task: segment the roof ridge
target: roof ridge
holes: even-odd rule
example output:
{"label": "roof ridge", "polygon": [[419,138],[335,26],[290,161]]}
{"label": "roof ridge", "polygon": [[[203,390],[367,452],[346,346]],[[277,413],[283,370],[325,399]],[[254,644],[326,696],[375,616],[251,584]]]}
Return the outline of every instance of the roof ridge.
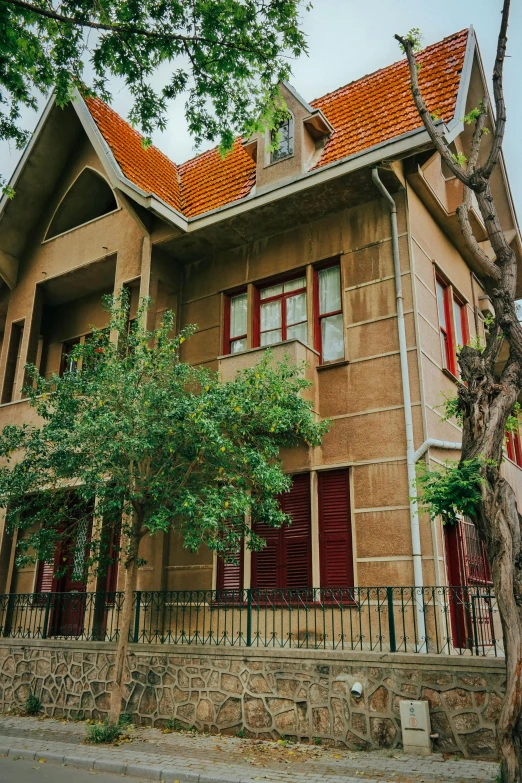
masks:
{"label": "roof ridge", "polygon": [[[312,107],[319,102],[332,95],[339,93],[347,88],[365,80],[375,76],[380,73],[389,70],[408,61],[403,60],[397,60],[387,65],[377,69],[347,83],[310,101]],[[467,27],[427,46],[417,54],[422,56],[430,50],[442,45],[447,41],[457,38],[465,33],[469,34],[471,28]]]}

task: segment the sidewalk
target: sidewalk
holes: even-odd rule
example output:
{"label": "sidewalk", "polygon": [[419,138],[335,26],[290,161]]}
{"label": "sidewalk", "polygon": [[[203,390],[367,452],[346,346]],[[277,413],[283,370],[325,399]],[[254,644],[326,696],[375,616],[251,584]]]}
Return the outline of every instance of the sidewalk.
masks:
{"label": "sidewalk", "polygon": [[112,772],[133,777],[141,781],[158,780],[168,783],[250,783],[255,780],[277,783],[354,783],[361,781],[368,783],[494,783],[498,770],[496,763],[452,759],[445,760],[438,754],[423,758],[407,756],[400,751],[359,752],[314,746],[255,741],[233,737],[201,735],[186,732],[163,734],[159,729],[133,728],[127,733],[130,739],[116,746],[86,745],[83,741],[86,734],[85,724],[47,719],[0,716],[0,755],[39,760],[97,771]]}

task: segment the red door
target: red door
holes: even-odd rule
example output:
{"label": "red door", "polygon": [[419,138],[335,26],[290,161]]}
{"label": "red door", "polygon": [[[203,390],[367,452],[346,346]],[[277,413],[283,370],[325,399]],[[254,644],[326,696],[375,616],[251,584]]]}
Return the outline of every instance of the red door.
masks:
{"label": "red door", "polygon": [[59,548],[55,562],[57,569],[65,570],[62,576],[56,581],[55,592],[51,625],[53,636],[81,636],[83,632],[87,598],[86,591],[87,576],[85,566],[91,531],[92,521],[84,517],[77,524],[71,538],[63,541]]}
{"label": "red door", "polygon": [[456,649],[473,648],[478,652],[493,643],[494,635],[490,593],[492,582],[490,568],[484,548],[474,524],[468,519],[462,519],[457,524],[444,526],[448,577],[450,589],[450,614],[452,642]]}

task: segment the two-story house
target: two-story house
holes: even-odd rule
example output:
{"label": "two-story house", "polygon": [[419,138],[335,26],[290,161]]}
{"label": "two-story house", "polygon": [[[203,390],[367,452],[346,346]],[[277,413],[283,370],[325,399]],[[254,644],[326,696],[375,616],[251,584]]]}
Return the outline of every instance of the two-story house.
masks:
{"label": "two-story house", "polygon": [[[66,370],[63,356],[95,326],[106,324],[101,295],[129,287],[134,310],[140,296],[152,296],[154,318],[173,308],[179,324],[196,323],[197,331],[184,346],[184,360],[214,369],[225,379],[256,361],[267,345],[277,354],[308,362],[317,414],[333,421],[320,449],[293,449],[284,454],[284,466],[293,477],[292,490],[281,501],[294,522],[289,528],[260,530],[268,545],[258,554],[243,553],[238,565],[224,565],[205,549],[191,555],[175,533],[144,538],[141,590],[212,589],[223,587],[337,587],[357,585],[445,585],[489,578],[473,527],[463,521],[461,529],[446,535],[441,524],[419,514],[411,500],[412,451],[431,439],[453,444],[452,450],[433,443],[420,458],[438,462],[459,456],[460,427],[443,416],[444,396],[454,396],[458,384],[457,347],[483,333],[484,314],[491,308],[459,230],[455,211],[462,198],[462,185],[446,170],[422,126],[412,100],[407,69],[404,59],[309,103],[286,83],[281,88],[290,113],[274,150],[267,134],[236,142],[224,160],[215,149],[177,166],[156,148],[143,149],[139,134],[101,100],[78,98],[63,110],[50,101],[12,180],[16,198],[2,201],[0,221],[0,304],[2,339],[0,366],[0,425],[31,420],[32,413],[22,394],[25,362],[35,362],[46,376]],[[429,107],[441,117],[441,128],[457,153],[468,149],[471,131],[461,120],[487,90],[475,33],[469,28],[423,50],[420,80]],[[16,568],[14,540],[0,523],[0,593],[97,589],[96,581],[78,582],[73,564],[83,553],[90,531],[80,531],[67,577],[55,580],[50,565]],[[522,245],[504,166],[499,164],[492,180],[504,230],[521,261]],[[518,437],[511,439],[504,468],[522,503],[522,452]],[[488,252],[485,230],[477,211],[472,214],[475,234]],[[114,590],[121,581],[114,569],[105,585]],[[397,232],[393,233],[390,205],[396,204]]]}

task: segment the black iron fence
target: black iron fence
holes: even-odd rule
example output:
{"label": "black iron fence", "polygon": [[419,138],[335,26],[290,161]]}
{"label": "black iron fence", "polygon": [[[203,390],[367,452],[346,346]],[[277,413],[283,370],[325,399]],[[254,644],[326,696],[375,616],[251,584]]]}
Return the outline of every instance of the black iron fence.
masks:
{"label": "black iron fence", "polygon": [[[431,653],[489,656],[503,656],[502,635],[496,599],[488,586],[467,587],[380,587],[228,590],[224,591],[137,591],[133,600],[133,616],[129,638],[134,643],[184,645],[192,644],[255,647]],[[119,637],[124,593],[75,593],[8,594],[0,596],[0,636],[11,638],[55,638],[94,641],[116,641]]]}

